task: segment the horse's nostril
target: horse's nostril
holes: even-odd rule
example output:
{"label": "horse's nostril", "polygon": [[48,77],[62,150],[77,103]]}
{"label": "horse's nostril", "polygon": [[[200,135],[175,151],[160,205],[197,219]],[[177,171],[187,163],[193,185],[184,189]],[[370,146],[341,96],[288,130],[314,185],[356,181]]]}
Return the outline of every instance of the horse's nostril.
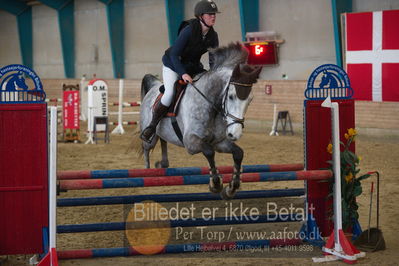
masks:
{"label": "horse's nostril", "polygon": [[231,138],[233,138],[233,134],[229,133],[228,132],[228,137]]}

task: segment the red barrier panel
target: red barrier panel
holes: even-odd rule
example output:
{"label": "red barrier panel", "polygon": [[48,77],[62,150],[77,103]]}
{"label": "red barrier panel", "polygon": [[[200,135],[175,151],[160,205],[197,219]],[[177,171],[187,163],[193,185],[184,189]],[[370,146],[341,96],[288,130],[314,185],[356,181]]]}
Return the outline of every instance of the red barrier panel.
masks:
{"label": "red barrier panel", "polygon": [[0,255],[43,253],[43,227],[48,227],[48,175],[47,154],[48,150],[47,135],[47,105],[43,103],[35,104],[0,104],[0,141],[0,212],[1,216],[0,223]]}

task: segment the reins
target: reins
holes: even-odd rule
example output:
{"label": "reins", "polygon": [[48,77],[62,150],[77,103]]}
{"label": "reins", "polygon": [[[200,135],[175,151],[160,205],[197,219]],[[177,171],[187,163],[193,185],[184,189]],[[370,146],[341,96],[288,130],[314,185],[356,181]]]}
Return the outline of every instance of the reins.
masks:
{"label": "reins", "polygon": [[[200,91],[193,83],[199,80],[199,78],[191,83],[192,87],[206,100],[217,113],[221,114],[224,118],[228,117],[232,119],[234,121],[230,123],[225,127],[228,127],[236,123],[237,123],[241,124],[244,129],[244,124],[245,118],[239,118],[231,114],[227,111],[226,110],[226,101],[228,94],[228,92],[229,88],[226,89],[224,95],[222,103],[222,108],[218,108],[214,103],[207,98],[205,94]],[[251,84],[247,84],[230,81],[229,80],[228,87],[231,84],[239,86],[251,87],[253,85]]]}
{"label": "reins", "polygon": [[194,80],[192,84],[191,82],[191,84],[196,91],[207,101],[216,112],[221,113],[221,109],[219,108],[204,95],[194,84],[195,81]]}

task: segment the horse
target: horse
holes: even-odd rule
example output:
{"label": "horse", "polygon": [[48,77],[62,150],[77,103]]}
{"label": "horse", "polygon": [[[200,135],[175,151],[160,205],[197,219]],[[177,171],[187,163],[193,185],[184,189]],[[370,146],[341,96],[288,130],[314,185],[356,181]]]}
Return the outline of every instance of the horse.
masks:
{"label": "horse", "polygon": [[[169,167],[167,151],[167,142],[183,147],[191,155],[201,153],[205,156],[209,164],[210,177],[209,188],[211,192],[221,194],[222,198],[231,199],[240,186],[241,166],[244,154],[243,150],[235,143],[241,136],[244,125],[244,116],[253,97],[252,86],[258,79],[261,67],[252,67],[244,64],[248,56],[248,51],[239,43],[232,43],[227,46],[213,49],[214,63],[210,70],[202,74],[199,78],[195,77],[193,83],[186,86],[184,95],[181,100],[176,118],[182,136],[182,140],[177,136],[169,118],[163,118],[157,126],[156,135],[150,143],[142,142],[142,149],[146,168],[150,167],[149,153],[155,146],[159,138],[161,143],[162,160],[155,165],[164,168]],[[141,93],[140,127],[141,131],[149,125],[152,117],[152,107],[159,93],[159,89],[162,84],[156,77],[147,73],[142,80]],[[215,152],[226,153],[231,153],[234,161],[234,168],[233,177],[228,186],[223,189],[223,180],[217,169],[215,161]]]}

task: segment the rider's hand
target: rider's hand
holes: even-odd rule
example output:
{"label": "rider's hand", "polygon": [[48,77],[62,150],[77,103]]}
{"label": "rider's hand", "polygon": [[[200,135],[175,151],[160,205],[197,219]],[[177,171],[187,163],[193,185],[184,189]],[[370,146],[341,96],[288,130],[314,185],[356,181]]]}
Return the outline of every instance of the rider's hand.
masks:
{"label": "rider's hand", "polygon": [[182,75],[182,78],[185,82],[192,83],[193,81],[190,75],[185,73],[185,74]]}

